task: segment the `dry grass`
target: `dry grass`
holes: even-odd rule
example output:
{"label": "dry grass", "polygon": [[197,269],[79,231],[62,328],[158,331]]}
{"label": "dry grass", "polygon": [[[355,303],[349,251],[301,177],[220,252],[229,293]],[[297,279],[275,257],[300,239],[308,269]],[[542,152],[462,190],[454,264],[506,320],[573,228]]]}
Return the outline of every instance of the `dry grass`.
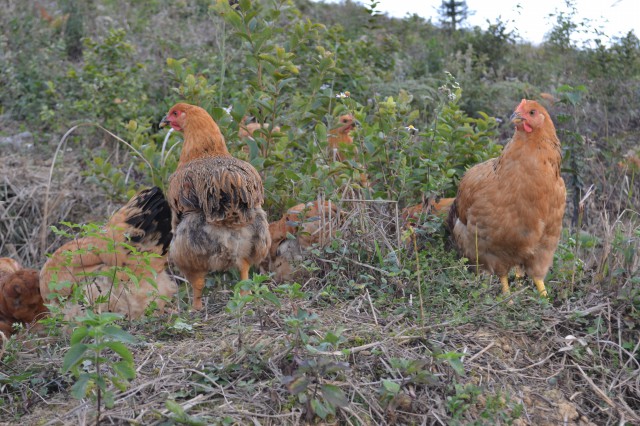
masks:
{"label": "dry grass", "polygon": [[44,261],[46,253],[50,252],[61,242],[49,231],[43,248],[40,237],[45,219],[48,225],[56,224],[62,221],[71,221],[104,220],[108,205],[101,194],[92,187],[87,186],[80,174],[76,159],[67,158],[57,167],[49,197],[49,214],[45,217],[44,208],[50,172],[50,160],[41,160],[34,156],[22,154],[4,154],[0,166],[0,253],[18,260],[25,266],[39,267]]}
{"label": "dry grass", "polygon": [[[493,319],[512,309],[502,304],[477,307],[462,321],[430,317],[430,326],[420,327],[404,315],[388,313],[374,316],[364,295],[334,306],[322,308],[315,302],[285,301],[280,309],[269,309],[263,326],[256,316],[244,315],[240,325],[223,309],[225,298],[218,295],[203,314],[186,319],[193,327],[189,332],[167,327],[175,318],[163,318],[143,324],[132,324],[129,330],[145,341],[134,348],[138,376],[127,391],[117,395],[115,407],[106,413],[104,423],[160,424],[174,415],[165,406],[166,399],[175,400],[192,416],[208,424],[227,417],[237,424],[306,424],[305,409],[286,389],[284,378],[297,368],[296,360],[321,357],[350,364],[346,372],[317,379],[340,387],[347,395],[351,404],[337,412],[341,423],[354,424],[449,424],[452,420],[451,399],[456,397],[455,384],[473,386],[483,390],[480,396],[463,400],[469,406],[456,418],[464,424],[488,412],[487,424],[504,423],[519,403],[523,406],[519,424],[553,425],[560,424],[614,424],[626,419],[631,425],[640,421],[637,412],[640,387],[639,346],[626,351],[621,331],[622,312],[616,312],[610,300],[597,295],[551,307],[526,298],[518,300],[519,309],[528,309],[536,318],[513,318],[507,327]],[[31,383],[26,381],[16,387],[6,384],[2,392],[10,403],[2,407],[4,419],[17,419],[26,424],[81,424],[93,422],[94,407],[90,401],[76,401],[67,395],[68,378],[57,373],[65,345],[51,336],[33,342],[37,349],[21,349],[10,370],[36,370]],[[320,336],[341,324],[346,340],[336,350],[319,353],[293,346],[284,321],[294,310],[303,308],[318,315],[318,320],[309,331]],[[394,358],[419,361],[431,378],[429,383],[419,383],[414,375],[392,367]],[[465,375],[457,375],[450,366],[433,356],[440,351],[462,353]],[[387,404],[379,395],[383,378],[402,384],[402,392]],[[597,335],[586,335],[582,329],[583,318],[599,318],[602,330]],[[59,392],[44,396],[37,395],[47,388],[57,388]],[[500,406],[492,411],[489,401]]]}

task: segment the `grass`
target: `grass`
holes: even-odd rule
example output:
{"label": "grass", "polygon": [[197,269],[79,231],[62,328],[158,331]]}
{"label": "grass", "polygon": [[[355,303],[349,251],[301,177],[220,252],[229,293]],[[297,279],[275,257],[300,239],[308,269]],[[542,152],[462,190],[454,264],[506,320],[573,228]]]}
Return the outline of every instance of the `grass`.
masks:
{"label": "grass", "polygon": [[[396,257],[380,256],[378,243],[398,249],[394,209],[381,209],[379,203],[343,202],[341,208],[350,212],[336,243],[307,261],[316,265],[299,286],[268,284],[279,304],[257,297],[237,311],[227,309],[235,280],[232,274],[215,277],[216,285],[209,287],[204,311],[196,314],[188,311],[190,290],[183,284],[171,315],[122,324],[141,341],[132,347],[137,376],[126,391],[114,393],[114,407],[105,411],[101,422],[152,424],[171,422],[178,424],[293,424],[316,422],[355,424],[558,424],[638,422],[640,345],[637,341],[638,314],[637,275],[637,227],[634,214],[622,215],[606,225],[599,244],[571,248],[569,232],[562,240],[568,249],[558,256],[549,280],[550,301],[540,299],[532,283],[527,282],[507,299],[501,298],[497,280],[473,273],[444,248],[440,235],[417,235],[418,252],[396,251]],[[59,370],[68,346],[67,337],[54,331],[22,340],[24,333],[5,343],[1,357],[0,393],[3,397],[0,413],[2,421],[30,424],[92,424],[96,410],[91,400],[75,400],[70,395],[71,376]],[[40,255],[36,228],[21,245],[17,237],[41,217],[43,198],[36,196],[48,178],[45,162],[25,180],[13,173],[5,173],[3,212],[14,232],[3,237],[2,248],[12,244],[22,262],[35,266]],[[68,189],[52,192],[52,214],[61,220],[89,215],[83,205],[94,196],[78,174],[67,173]],[[573,258],[566,252],[588,260],[582,273],[574,275]],[[31,158],[12,156],[11,168],[35,161]],[[92,214],[112,209],[106,201],[95,202]],[[574,292],[565,295],[563,288],[574,279]]]}

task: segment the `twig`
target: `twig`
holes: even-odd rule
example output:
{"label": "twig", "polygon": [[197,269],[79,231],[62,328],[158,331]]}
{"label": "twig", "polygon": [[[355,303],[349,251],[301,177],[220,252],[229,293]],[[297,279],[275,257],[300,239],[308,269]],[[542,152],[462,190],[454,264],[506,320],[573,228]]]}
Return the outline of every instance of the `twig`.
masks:
{"label": "twig", "polygon": [[474,360],[480,356],[495,345],[495,341],[492,341],[490,344],[480,351],[478,352],[467,360],[468,363],[472,362]]}
{"label": "twig", "polygon": [[372,313],[373,317],[374,317],[374,321],[376,325],[379,325],[373,304],[368,289],[365,289],[365,290],[367,297]]}
{"label": "twig", "polygon": [[247,416],[251,417],[272,418],[283,418],[295,416],[300,416],[301,412],[295,409],[288,413],[271,415],[269,414],[249,412],[248,411],[238,410],[228,412],[228,414],[234,415],[232,414]]}
{"label": "twig", "polygon": [[342,199],[339,201],[350,202],[356,202],[383,203],[398,203],[398,201],[396,200],[381,200],[361,199]]}
{"label": "twig", "polygon": [[371,265],[364,264],[347,257],[344,259],[355,264],[359,266],[365,267],[376,271],[379,272],[384,275],[389,276],[390,274],[389,272],[379,268],[377,268]]}
{"label": "twig", "polygon": [[514,372],[523,371],[543,364],[556,354],[552,352],[552,353],[542,360],[528,366],[516,369],[513,368],[509,368],[505,370],[509,372]]}
{"label": "twig", "polygon": [[347,348],[340,351],[327,351],[313,350],[313,353],[323,355],[338,356],[351,355],[355,353],[363,351],[374,347],[379,346],[391,340],[412,340],[416,338],[422,338],[424,337],[412,336],[397,336],[392,338],[381,341],[374,342],[367,344],[351,348]]}

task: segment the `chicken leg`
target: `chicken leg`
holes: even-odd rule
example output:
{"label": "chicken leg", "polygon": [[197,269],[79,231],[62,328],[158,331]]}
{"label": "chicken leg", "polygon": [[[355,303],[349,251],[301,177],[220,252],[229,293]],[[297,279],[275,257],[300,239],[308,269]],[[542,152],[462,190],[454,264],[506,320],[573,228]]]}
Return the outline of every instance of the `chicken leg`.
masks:
{"label": "chicken leg", "polygon": [[508,279],[508,275],[502,275],[504,276],[500,276],[500,279],[503,296],[504,295],[506,296],[510,294],[510,291]]}
{"label": "chicken leg", "polygon": [[186,273],[185,275],[187,279],[191,284],[193,288],[193,303],[192,305],[193,309],[198,311],[203,309],[202,300],[202,294],[205,284],[205,279],[206,273],[198,272],[194,273]]}
{"label": "chicken leg", "polygon": [[[548,296],[543,279],[535,279],[534,277],[533,281],[536,286],[538,291],[543,298]],[[509,276],[505,275],[500,277],[501,286],[503,295],[507,295],[510,294],[509,282],[508,281],[508,277]],[[522,278],[523,275],[518,275],[518,269],[516,269],[516,278]]]}
{"label": "chicken leg", "polygon": [[[241,260],[241,265],[239,269],[240,271],[240,277],[241,281],[248,280],[249,280],[249,275],[250,263],[244,259]],[[243,296],[251,293],[250,291],[246,290],[240,290],[239,292],[241,296]]]}
{"label": "chicken leg", "polygon": [[548,294],[547,293],[543,279],[535,278],[533,280],[539,292],[542,297],[547,297]]}

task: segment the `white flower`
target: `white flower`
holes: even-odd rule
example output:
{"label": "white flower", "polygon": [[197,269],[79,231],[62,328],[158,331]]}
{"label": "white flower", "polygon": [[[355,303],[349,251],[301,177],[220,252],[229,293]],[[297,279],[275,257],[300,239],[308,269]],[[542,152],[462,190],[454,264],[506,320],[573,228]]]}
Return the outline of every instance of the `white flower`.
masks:
{"label": "white flower", "polygon": [[233,108],[233,105],[229,105],[228,107],[224,108],[223,109],[227,112],[225,113],[230,114]]}
{"label": "white flower", "polygon": [[329,86],[331,85],[326,84],[322,84],[320,88],[321,90],[325,90],[331,87]]}
{"label": "white flower", "polygon": [[349,98],[350,96],[350,92],[348,91],[344,91],[346,92],[341,92],[335,96],[337,97],[335,98],[341,98],[339,99],[345,98]]}
{"label": "white flower", "polygon": [[419,131],[419,129],[414,127],[413,125],[408,125],[410,126],[405,126],[405,129],[412,135],[414,135],[418,133]]}

